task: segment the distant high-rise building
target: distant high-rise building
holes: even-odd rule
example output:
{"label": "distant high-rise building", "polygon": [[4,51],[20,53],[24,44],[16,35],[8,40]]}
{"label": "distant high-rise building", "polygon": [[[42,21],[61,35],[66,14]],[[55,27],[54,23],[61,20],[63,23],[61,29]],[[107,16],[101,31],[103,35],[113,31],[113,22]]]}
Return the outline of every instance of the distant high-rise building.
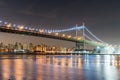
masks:
{"label": "distant high-rise building", "polygon": [[31,52],[34,52],[34,45],[32,43],[29,43],[28,47],[29,46],[28,50]]}

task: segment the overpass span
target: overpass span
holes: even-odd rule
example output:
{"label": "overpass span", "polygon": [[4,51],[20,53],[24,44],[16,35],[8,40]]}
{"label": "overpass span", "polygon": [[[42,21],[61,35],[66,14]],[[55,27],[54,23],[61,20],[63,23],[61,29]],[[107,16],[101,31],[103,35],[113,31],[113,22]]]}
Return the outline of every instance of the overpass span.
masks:
{"label": "overpass span", "polygon": [[79,40],[71,37],[71,38],[64,37],[60,36],[53,35],[46,33],[41,33],[37,31],[23,30],[16,29],[12,28],[8,28],[5,26],[0,26],[0,32],[4,32],[8,33],[19,34],[32,36],[41,37],[48,38],[61,40],[73,42],[83,44],[83,43],[88,44],[94,46],[104,46],[104,44],[100,44],[92,41],[86,40]]}
{"label": "overpass span", "polygon": [[67,38],[65,37],[52,35],[45,33],[35,32],[23,30],[18,30],[7,28],[3,28],[6,26],[2,26],[1,28],[0,26],[0,32],[3,32],[16,34],[20,34],[32,36],[42,37],[54,39],[62,40],[74,42],[83,42],[83,40],[79,40],[71,38]]}

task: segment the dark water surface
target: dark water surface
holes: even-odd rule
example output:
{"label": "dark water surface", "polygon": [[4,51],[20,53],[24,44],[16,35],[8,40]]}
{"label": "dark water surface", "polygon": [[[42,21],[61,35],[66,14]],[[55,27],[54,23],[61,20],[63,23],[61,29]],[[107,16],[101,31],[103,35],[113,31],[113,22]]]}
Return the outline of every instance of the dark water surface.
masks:
{"label": "dark water surface", "polygon": [[59,55],[61,56],[53,55],[36,55],[38,56],[32,55],[15,55],[13,56],[3,55],[1,56],[0,57],[0,80],[9,80],[7,79],[16,80],[120,80],[120,56],[118,55]]}

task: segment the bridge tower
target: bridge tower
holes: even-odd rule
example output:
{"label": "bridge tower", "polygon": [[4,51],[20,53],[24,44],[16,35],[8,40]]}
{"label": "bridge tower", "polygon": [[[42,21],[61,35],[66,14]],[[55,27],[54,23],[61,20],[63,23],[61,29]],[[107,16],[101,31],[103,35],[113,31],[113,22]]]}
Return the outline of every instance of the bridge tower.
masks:
{"label": "bridge tower", "polygon": [[82,42],[76,42],[76,45],[75,50],[84,50],[85,48],[85,25],[84,27],[85,23],[83,21],[82,30],[82,31],[77,28],[78,26],[77,24],[76,27],[76,38],[79,38],[79,36],[81,40],[82,38]]}

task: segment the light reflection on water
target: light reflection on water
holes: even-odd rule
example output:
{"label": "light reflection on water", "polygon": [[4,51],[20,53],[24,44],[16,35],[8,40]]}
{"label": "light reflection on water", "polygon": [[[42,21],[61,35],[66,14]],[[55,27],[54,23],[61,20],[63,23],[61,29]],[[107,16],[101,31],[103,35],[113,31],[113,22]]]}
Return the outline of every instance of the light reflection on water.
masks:
{"label": "light reflection on water", "polygon": [[54,55],[33,55],[17,55],[11,56],[5,55],[1,55],[0,58],[0,80],[7,80],[11,78],[13,80],[120,80],[120,56],[118,55],[71,55],[58,55],[60,56]]}

